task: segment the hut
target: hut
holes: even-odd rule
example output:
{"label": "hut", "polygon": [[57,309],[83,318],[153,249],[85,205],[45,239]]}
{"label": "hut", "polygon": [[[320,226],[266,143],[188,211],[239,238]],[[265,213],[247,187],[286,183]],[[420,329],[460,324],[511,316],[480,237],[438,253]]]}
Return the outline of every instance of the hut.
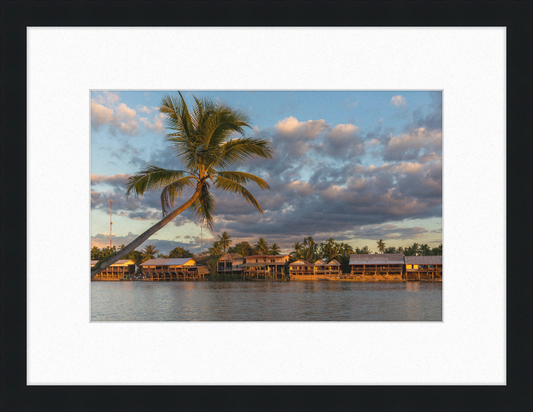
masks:
{"label": "hut", "polygon": [[296,276],[310,276],[314,275],[314,265],[304,260],[300,259],[296,261],[289,264],[289,274],[291,277]]}
{"label": "hut", "polygon": [[[105,280],[118,281],[122,279],[128,279],[132,277],[135,273],[135,262],[132,260],[125,259],[127,260],[119,260],[108,267],[94,276],[91,280]],[[97,264],[98,260],[91,260],[91,268]]]}
{"label": "hut", "polygon": [[221,256],[217,263],[217,274],[242,274],[243,269],[241,266],[244,262],[243,256],[237,253],[226,253]]}
{"label": "hut", "polygon": [[403,253],[395,253],[391,254],[351,254],[349,263],[351,270],[351,275],[359,278],[362,280],[402,280],[403,267],[404,263],[404,257]]}
{"label": "hut", "polygon": [[339,262],[335,259],[328,263],[326,258],[318,259],[314,264],[315,270],[315,274],[317,275],[332,276],[336,276],[341,274],[341,267]]}
{"label": "hut", "polygon": [[442,281],[442,256],[438,255],[436,256],[405,256],[405,276],[406,280],[419,280]]}
{"label": "hut", "polygon": [[288,254],[286,255],[255,255],[244,257],[244,263],[240,266],[243,270],[245,277],[257,277],[262,276],[266,279],[268,277],[283,277],[287,272],[289,256]]}
{"label": "hut", "polygon": [[209,272],[207,266],[196,266],[194,260],[189,258],[177,258],[173,259],[150,259],[140,265],[144,275],[146,275],[147,279],[154,281],[167,281],[190,280],[198,280],[203,279]]}
{"label": "hut", "polygon": [[336,275],[341,275],[342,273],[342,268],[340,262],[336,259],[332,259],[328,264],[329,270],[331,274]]}

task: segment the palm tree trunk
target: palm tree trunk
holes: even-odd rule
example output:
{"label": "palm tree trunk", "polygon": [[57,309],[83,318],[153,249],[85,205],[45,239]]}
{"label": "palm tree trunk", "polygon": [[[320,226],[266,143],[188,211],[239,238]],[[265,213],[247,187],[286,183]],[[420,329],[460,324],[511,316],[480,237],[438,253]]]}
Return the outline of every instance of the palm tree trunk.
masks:
{"label": "palm tree trunk", "polygon": [[169,214],[156,224],[147,230],[125,247],[109,257],[105,260],[91,269],[91,278],[117,261],[133,251],[156,232],[162,228],[194,203],[194,201],[200,196],[201,188],[199,185],[192,197],[184,204]]}

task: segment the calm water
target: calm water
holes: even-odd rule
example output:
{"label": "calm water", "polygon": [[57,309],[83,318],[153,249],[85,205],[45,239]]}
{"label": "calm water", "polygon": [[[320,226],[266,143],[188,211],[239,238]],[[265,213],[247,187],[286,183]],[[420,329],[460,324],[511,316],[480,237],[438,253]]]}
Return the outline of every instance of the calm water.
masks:
{"label": "calm water", "polygon": [[442,321],[442,282],[413,282],[367,283],[334,281],[310,282],[272,282],[251,281],[247,282],[91,282],[92,321],[99,321],[250,321],[341,321]]}

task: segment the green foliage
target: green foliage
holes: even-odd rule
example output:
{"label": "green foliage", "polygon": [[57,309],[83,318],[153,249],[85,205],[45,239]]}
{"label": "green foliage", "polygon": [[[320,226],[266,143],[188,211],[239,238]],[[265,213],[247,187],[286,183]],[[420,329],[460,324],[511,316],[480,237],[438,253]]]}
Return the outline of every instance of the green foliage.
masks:
{"label": "green foliage", "polygon": [[150,259],[154,259],[156,258],[156,254],[159,252],[154,245],[147,245],[145,249],[145,250],[142,251],[143,257],[143,262],[144,262]]}
{"label": "green foliage", "polygon": [[268,243],[263,239],[265,238],[261,238],[257,241],[259,242],[254,246],[253,251],[254,254],[259,254],[257,255],[265,254],[265,255],[269,253],[269,247]]}
{"label": "green foliage", "polygon": [[227,247],[228,249],[232,242],[231,240],[231,236],[226,232],[223,232],[221,236],[220,234],[218,237],[218,242],[222,248],[224,252],[225,254],[227,249]]}
{"label": "green foliage", "polygon": [[252,255],[253,251],[253,249],[249,242],[245,241],[239,243],[233,247],[228,249],[228,252],[233,253],[237,253],[244,257]]}
{"label": "green foliage", "polygon": [[188,250],[187,250],[182,247],[177,247],[173,249],[172,249],[169,254],[169,258],[192,258],[193,254]]}
{"label": "green foliage", "polygon": [[[159,110],[166,116],[167,138],[185,166],[185,170],[169,170],[151,165],[129,178],[127,186],[127,195],[134,194],[141,197],[146,191],[162,189],[161,198],[162,211],[164,216],[171,211],[176,198],[181,196],[186,187],[194,188],[199,195],[190,207],[198,220],[212,229],[215,200],[211,192],[210,187],[238,194],[246,201],[262,212],[260,205],[254,197],[244,186],[251,181],[255,183],[262,189],[269,189],[268,184],[262,179],[249,173],[226,170],[231,167],[241,166],[244,162],[255,157],[272,158],[272,152],[268,141],[262,139],[245,137],[245,128],[250,128],[248,116],[221,102],[195,98],[195,106],[190,110],[180,92],[179,97],[165,96],[162,100]],[[226,239],[222,244],[225,251],[229,245]],[[236,131],[241,137],[233,138]]]}

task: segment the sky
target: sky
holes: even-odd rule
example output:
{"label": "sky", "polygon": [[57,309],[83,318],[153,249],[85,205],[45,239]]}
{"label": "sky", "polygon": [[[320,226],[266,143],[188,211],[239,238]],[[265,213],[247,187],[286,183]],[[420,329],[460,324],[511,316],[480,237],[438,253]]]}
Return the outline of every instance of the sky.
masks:
{"label": "sky", "polygon": [[[204,252],[224,230],[232,236],[233,245],[243,240],[255,244],[261,236],[270,244],[277,243],[283,252],[290,252],[294,243],[312,235],[316,243],[330,238],[357,247],[367,246],[377,252],[376,242],[381,239],[389,246],[406,246],[418,243],[435,247],[442,243],[442,93],[438,91],[181,91],[189,107],[194,105],[193,96],[223,101],[249,116],[251,129],[247,129],[247,136],[269,140],[274,154],[273,159],[253,159],[238,169],[258,175],[267,181],[271,189],[264,191],[251,182],[247,187],[261,204],[264,214],[233,194],[215,191],[216,208],[213,232],[201,227],[187,210],[140,246],[140,251],[149,243],[165,254],[179,245],[195,253],[199,252],[202,237]],[[178,91],[91,91],[91,246],[105,247],[109,245],[110,219],[110,199],[113,200],[112,245],[127,244],[162,218],[160,191],[149,192],[142,197],[126,196],[125,184],[129,176],[151,165],[178,170],[184,169],[166,139],[165,118],[157,109],[165,95],[178,95]],[[176,208],[193,194],[184,191],[183,197],[175,203]]]}

